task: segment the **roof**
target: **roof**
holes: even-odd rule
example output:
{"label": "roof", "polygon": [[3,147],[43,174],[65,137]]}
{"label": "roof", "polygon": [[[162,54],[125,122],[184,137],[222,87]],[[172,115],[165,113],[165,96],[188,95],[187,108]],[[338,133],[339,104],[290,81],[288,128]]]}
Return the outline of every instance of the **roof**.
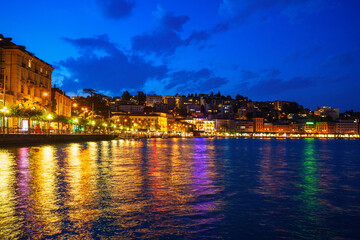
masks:
{"label": "roof", "polygon": [[32,53],[26,50],[26,47],[21,45],[18,45],[12,42],[12,38],[6,37],[4,37],[1,33],[0,36],[0,49],[17,49],[27,54],[36,59],[53,68],[50,64],[42,60],[37,57]]}

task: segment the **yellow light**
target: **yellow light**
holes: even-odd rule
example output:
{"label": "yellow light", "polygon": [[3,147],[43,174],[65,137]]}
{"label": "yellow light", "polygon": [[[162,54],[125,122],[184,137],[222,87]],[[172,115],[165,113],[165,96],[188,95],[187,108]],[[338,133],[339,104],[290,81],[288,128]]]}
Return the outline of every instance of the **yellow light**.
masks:
{"label": "yellow light", "polygon": [[93,122],[90,124],[95,125],[95,121],[91,121]]}
{"label": "yellow light", "polygon": [[78,123],[78,119],[76,117],[74,121],[76,123]]}
{"label": "yellow light", "polygon": [[43,93],[44,96],[48,96],[48,93],[46,92]]}
{"label": "yellow light", "polygon": [[74,102],[73,107],[77,107],[77,104],[75,103]]}
{"label": "yellow light", "polygon": [[47,119],[51,120],[53,118],[51,114],[50,113],[47,117]]}
{"label": "yellow light", "polygon": [[107,127],[108,126],[105,122],[105,127]]}

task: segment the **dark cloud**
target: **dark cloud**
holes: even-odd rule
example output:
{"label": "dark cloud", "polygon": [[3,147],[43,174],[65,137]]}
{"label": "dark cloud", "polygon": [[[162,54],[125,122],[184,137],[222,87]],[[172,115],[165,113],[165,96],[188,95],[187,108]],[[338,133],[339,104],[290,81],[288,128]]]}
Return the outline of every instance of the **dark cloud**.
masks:
{"label": "dark cloud", "polygon": [[128,17],[131,13],[133,9],[135,6],[135,2],[130,0],[95,0],[97,4],[101,9],[105,17],[112,19],[119,19]]}
{"label": "dark cloud", "polygon": [[314,83],[313,79],[305,77],[296,77],[289,80],[286,80],[281,78],[263,79],[255,84],[251,85],[252,86],[248,89],[249,93],[254,94],[258,96],[263,96],[261,95],[269,96],[278,94],[291,90],[299,90],[310,86]]}
{"label": "dark cloud", "polygon": [[[191,44],[198,44],[211,38],[211,35],[226,31],[229,27],[229,24],[218,24],[211,28],[206,30],[195,30],[187,37],[183,37],[182,34],[183,26],[190,20],[189,17],[184,15],[176,16],[171,12],[167,12],[162,8],[158,6],[156,26],[155,24],[155,30],[135,36],[131,39],[132,45],[132,49],[135,51],[142,52],[148,54],[154,54],[158,56],[165,56],[172,55],[180,46],[187,46]],[[205,48],[204,46],[200,46],[199,49]]]}
{"label": "dark cloud", "polygon": [[[228,0],[223,0],[220,6],[219,10],[220,14],[224,16],[229,19],[233,23],[239,23],[243,22],[249,18],[256,14],[261,14],[261,19],[268,19],[266,10],[274,9],[279,13],[285,13],[289,18],[294,19],[298,19],[305,14],[304,11],[314,11],[314,8],[325,5],[323,4],[314,4],[314,2],[322,2],[326,0],[319,1],[321,0],[254,0],[250,1]],[[303,4],[306,4],[306,10],[304,10]]]}
{"label": "dark cloud", "polygon": [[[165,77],[168,70],[167,66],[162,65],[156,66],[152,63],[145,60],[141,57],[134,55],[127,55],[108,40],[107,35],[101,35],[91,38],[70,39],[66,38],[64,39],[73,45],[79,52],[80,57],[74,58],[72,57],[59,62],[58,65],[66,69],[71,73],[71,78],[65,78],[63,83],[65,88],[69,89],[84,88],[92,88],[106,90],[110,90],[115,93],[125,88],[138,88],[144,84],[149,79],[159,79]],[[99,50],[104,52],[105,56],[98,56],[94,51]]]}
{"label": "dark cloud", "polygon": [[[79,56],[66,59],[57,63],[58,67],[67,71],[70,76],[61,76],[63,87],[66,91],[87,88],[93,88],[98,90],[109,91],[113,94],[117,94],[124,89],[142,89],[147,81],[154,80],[160,83],[166,81],[164,90],[172,90],[185,93],[188,91],[196,91],[200,89],[204,91],[218,88],[227,83],[228,79],[217,76],[209,69],[205,68],[198,70],[188,71],[182,70],[174,72],[165,65],[156,65],[135,54],[131,55],[125,53],[117,47],[114,43],[110,41],[107,35],[98,35],[91,38],[82,38],[76,39],[62,38],[76,48],[79,52]],[[100,56],[96,53],[103,52]]]}
{"label": "dark cloud", "polygon": [[166,11],[160,7],[158,7],[158,13],[157,11],[158,18],[156,22],[155,30],[135,36],[131,39],[132,43],[132,48],[133,50],[149,54],[154,53],[157,55],[169,55],[174,53],[179,46],[183,45],[183,41],[180,35],[183,26],[189,19],[186,15],[176,16],[172,13]]}
{"label": "dark cloud", "polygon": [[307,48],[297,51],[292,52],[292,53],[285,57],[284,61],[285,63],[294,62],[302,60],[307,60],[312,58],[318,55],[324,51],[324,47],[320,45],[314,45]]}
{"label": "dark cloud", "polygon": [[178,47],[182,45],[184,41],[180,38],[179,34],[171,30],[165,31],[155,31],[151,33],[147,33],[140,35],[136,36],[131,39],[132,43],[132,48],[133,50],[149,54],[155,53],[157,55],[170,55],[174,53]]}
{"label": "dark cloud", "polygon": [[251,80],[249,79],[254,79],[259,77],[259,74],[248,70],[242,70],[241,73],[241,78],[246,81]]}
{"label": "dark cloud", "polygon": [[216,89],[227,83],[228,83],[228,79],[216,76],[212,71],[206,68],[204,68],[198,71],[183,71],[185,70],[174,72],[169,75],[169,83],[165,86],[165,90],[175,90],[176,92],[180,92],[185,93],[191,91],[191,92],[200,90],[203,91],[207,91]]}
{"label": "dark cloud", "polygon": [[191,35],[187,38],[185,39],[183,44],[186,46],[192,43],[196,44],[206,40],[210,39],[212,35],[223,32],[227,31],[229,28],[229,24],[225,23],[221,23],[216,25],[212,28],[207,30],[193,31]]}

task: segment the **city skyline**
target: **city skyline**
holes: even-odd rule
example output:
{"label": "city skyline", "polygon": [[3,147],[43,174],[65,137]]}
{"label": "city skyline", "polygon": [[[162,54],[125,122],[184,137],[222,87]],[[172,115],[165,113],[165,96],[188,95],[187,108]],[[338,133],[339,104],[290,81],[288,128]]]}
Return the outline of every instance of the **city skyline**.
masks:
{"label": "city skyline", "polygon": [[[34,3],[15,1],[3,3],[6,10],[0,17],[1,35],[13,38],[14,43],[27,46],[27,50],[54,66],[52,82],[72,94],[77,94],[84,88],[93,88],[108,95],[117,96],[128,90],[132,93],[139,91],[164,95],[217,92],[234,96],[239,93],[255,101],[278,100],[294,101],[313,110],[318,106],[330,106],[339,108],[343,111],[351,109],[359,112],[360,68],[359,60],[360,17],[356,15],[360,6],[356,1],[283,1],[267,0],[253,1],[248,4],[233,0],[215,1],[198,1],[194,4],[183,0],[181,4],[174,1],[99,1],[95,0],[90,2],[80,1],[73,3],[64,0],[61,4],[42,1]],[[21,14],[15,15],[14,10]]]}

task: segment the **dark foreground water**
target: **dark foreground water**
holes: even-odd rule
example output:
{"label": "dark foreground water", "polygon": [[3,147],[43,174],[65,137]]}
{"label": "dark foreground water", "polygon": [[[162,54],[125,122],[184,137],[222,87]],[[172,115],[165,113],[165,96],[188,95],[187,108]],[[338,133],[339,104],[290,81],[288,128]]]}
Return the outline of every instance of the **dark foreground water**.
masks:
{"label": "dark foreground water", "polygon": [[0,239],[42,239],[46,238],[61,239],[277,239],[359,239],[360,233],[360,141],[355,140],[273,139],[157,139],[140,141],[110,141],[0,149]]}

